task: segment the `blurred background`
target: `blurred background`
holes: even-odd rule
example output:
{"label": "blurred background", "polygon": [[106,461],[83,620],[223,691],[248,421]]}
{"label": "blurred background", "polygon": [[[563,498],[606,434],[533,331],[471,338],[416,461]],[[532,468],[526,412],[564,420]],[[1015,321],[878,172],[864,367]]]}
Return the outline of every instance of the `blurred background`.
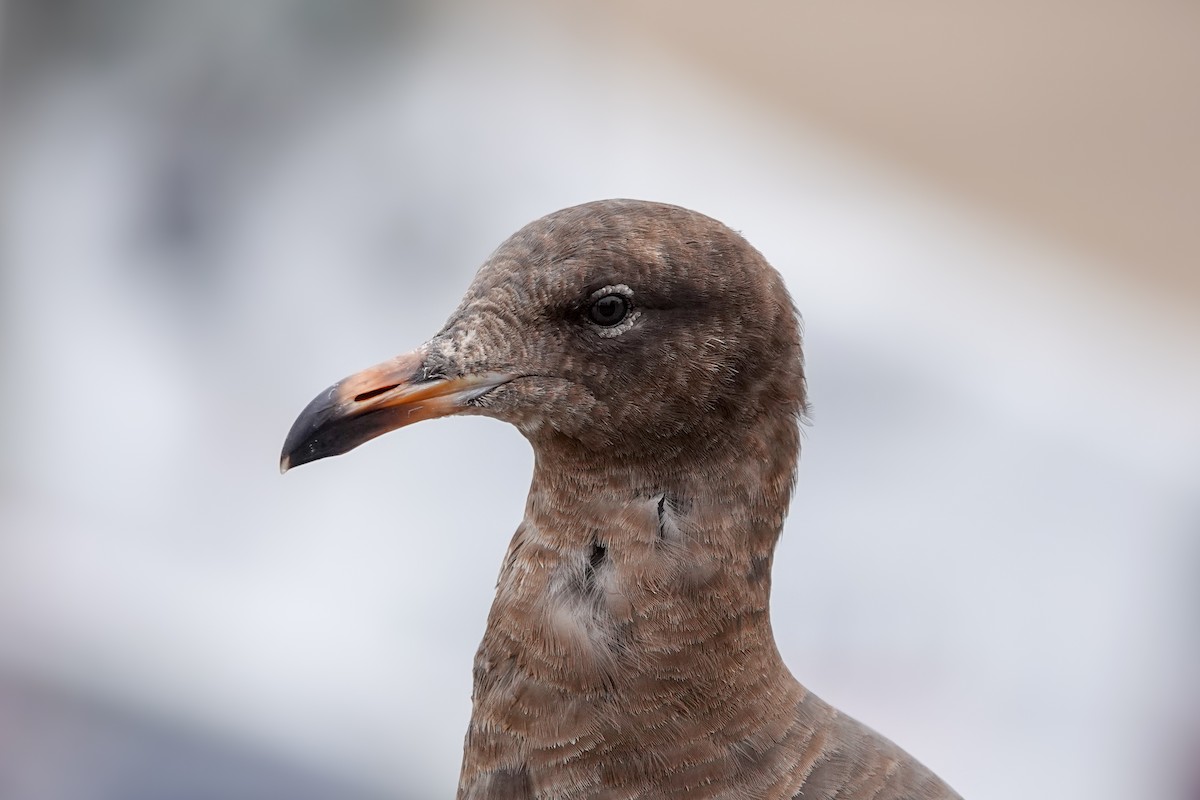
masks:
{"label": "blurred background", "polygon": [[190,800],[430,798],[453,795],[469,707],[470,673],[503,550],[522,513],[532,454],[514,429],[477,417],[423,424],[280,478],[276,458],[292,419],[316,392],[345,375],[412,347],[438,329],[487,253],[525,222],[566,205],[617,195],[692,206],[739,229],[783,272],[804,318],[814,424],[808,429],[798,491],[776,560],[773,619],[786,660],[809,688],[898,741],[970,798],[1200,798],[1200,5],[1179,0],[954,2],[488,2],[400,0],[9,0],[0,3],[0,798],[7,800]]}

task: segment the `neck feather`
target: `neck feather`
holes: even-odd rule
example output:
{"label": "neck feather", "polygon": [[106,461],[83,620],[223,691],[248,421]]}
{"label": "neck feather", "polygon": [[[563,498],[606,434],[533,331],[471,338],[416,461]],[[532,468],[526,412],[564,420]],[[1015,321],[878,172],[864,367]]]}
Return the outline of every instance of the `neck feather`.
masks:
{"label": "neck feather", "polygon": [[775,425],[757,425],[753,438],[713,449],[692,471],[672,467],[669,459],[657,459],[649,469],[638,463],[600,463],[570,443],[537,443],[536,466],[524,519],[507,552],[489,625],[489,637],[505,641],[504,647],[529,656],[530,672],[548,683],[592,690],[664,675],[701,684],[729,680],[731,662],[710,657],[716,651],[733,660],[748,659],[780,670],[768,613],[772,556],[791,493],[798,450],[797,423],[791,416]]}
{"label": "neck feather", "polygon": [[773,639],[768,611],[771,560],[790,494],[798,451],[797,419],[791,416],[755,428],[757,438],[713,449],[695,470],[663,468],[665,457],[649,469],[635,463],[596,465],[576,449],[535,443],[536,465],[524,519],[507,550],[485,636],[476,658],[473,714],[464,759],[460,797],[491,797],[499,787],[535,785],[552,795],[568,796],[580,786],[607,786],[606,771],[624,763],[654,785],[664,780],[670,761],[653,755],[667,753],[682,764],[694,759],[711,767],[773,752],[789,734],[805,692],[783,665]]}

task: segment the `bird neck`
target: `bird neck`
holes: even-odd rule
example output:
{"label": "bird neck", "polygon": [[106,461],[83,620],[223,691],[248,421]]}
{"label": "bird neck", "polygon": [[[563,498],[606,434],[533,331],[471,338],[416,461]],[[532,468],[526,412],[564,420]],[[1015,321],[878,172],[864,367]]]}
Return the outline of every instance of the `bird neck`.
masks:
{"label": "bird neck", "polygon": [[703,457],[662,442],[658,458],[604,463],[586,446],[570,441],[534,440],[535,468],[525,515],[506,553],[486,631],[475,659],[473,705],[458,797],[529,796],[576,796],[578,787],[608,787],[612,770],[626,770],[651,786],[663,786],[682,765],[724,765],[736,776],[752,762],[779,764],[762,775],[787,775],[815,729],[797,722],[807,694],[783,664],[769,624],[770,564],[790,497],[799,449],[797,416],[765,414],[754,438],[725,444],[709,439]]}
{"label": "bird neck", "polygon": [[768,612],[771,557],[787,505],[799,447],[795,416],[736,446],[714,448],[691,469],[670,468],[669,447],[653,469],[634,463],[600,464],[581,451],[535,443],[536,465],[524,519],[509,545],[483,641],[476,656],[472,719],[467,738],[459,797],[509,796],[496,789],[539,787],[553,796],[573,796],[567,787],[606,785],[607,770],[626,769],[659,786],[682,764],[791,763],[788,749],[809,740],[795,735],[798,710],[807,694],[785,668],[774,642]]}
{"label": "bird neck", "polygon": [[731,659],[753,661],[756,669],[782,670],[768,618],[772,554],[788,506],[798,453],[798,429],[794,415],[756,427],[754,437],[711,446],[703,457],[673,462],[668,442],[650,466],[637,461],[601,461],[574,442],[537,442],[535,471],[523,522],[512,540],[501,573],[488,629],[502,629],[511,646],[552,662],[542,676],[550,682],[596,687],[668,673],[704,685],[713,680],[729,681],[731,662],[702,656],[717,647]]}

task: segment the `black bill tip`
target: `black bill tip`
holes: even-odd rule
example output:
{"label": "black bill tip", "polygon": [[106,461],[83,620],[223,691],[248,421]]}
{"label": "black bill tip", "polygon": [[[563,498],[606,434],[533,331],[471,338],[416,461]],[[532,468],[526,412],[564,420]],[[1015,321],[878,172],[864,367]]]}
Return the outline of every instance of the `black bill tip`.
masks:
{"label": "black bill tip", "polygon": [[289,469],[317,460],[346,453],[363,443],[394,428],[397,410],[385,408],[358,413],[342,400],[341,384],[335,384],[315,397],[298,416],[286,437],[280,459],[280,471],[285,474]]}

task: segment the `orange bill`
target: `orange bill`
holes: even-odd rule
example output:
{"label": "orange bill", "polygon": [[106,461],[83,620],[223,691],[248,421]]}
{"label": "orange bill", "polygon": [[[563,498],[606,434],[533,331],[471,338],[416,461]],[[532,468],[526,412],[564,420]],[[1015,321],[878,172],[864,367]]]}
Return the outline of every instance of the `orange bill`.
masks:
{"label": "orange bill", "polygon": [[281,473],[302,464],[347,452],[369,440],[395,429],[424,420],[455,414],[467,408],[470,401],[511,380],[513,376],[495,373],[447,378],[428,378],[424,369],[424,352],[420,350],[395,358],[348,377],[319,394],[299,415],[286,438],[280,462]]}

